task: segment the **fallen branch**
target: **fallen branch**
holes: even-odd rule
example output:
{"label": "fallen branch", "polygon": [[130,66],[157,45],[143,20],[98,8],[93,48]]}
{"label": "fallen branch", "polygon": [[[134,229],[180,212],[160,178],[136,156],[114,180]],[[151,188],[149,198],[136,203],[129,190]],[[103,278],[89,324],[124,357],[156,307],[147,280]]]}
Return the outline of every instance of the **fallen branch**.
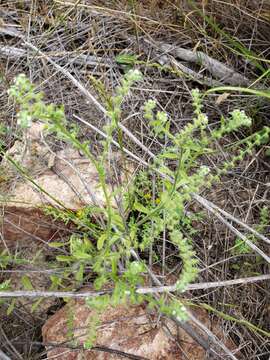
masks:
{"label": "fallen branch", "polygon": [[[170,62],[185,74],[192,77],[196,81],[205,83],[209,85],[225,84],[239,86],[247,86],[250,82],[247,78],[230,67],[200,51],[194,51],[173,45],[161,42],[154,42],[145,37],[140,37],[139,40],[143,44],[142,49],[144,52],[148,52],[149,46],[153,47],[160,52],[162,50],[162,54],[159,56],[161,65],[169,65]],[[190,63],[194,63],[203,67],[214,77],[220,81],[218,81],[210,78],[192,70],[178,61],[177,59]],[[124,35],[125,38],[130,41],[136,38],[129,35]],[[172,59],[165,57],[170,55]]]}
{"label": "fallen branch", "polygon": [[[96,292],[92,291],[79,292],[65,291],[23,291],[25,290],[17,291],[8,291],[0,290],[0,298],[16,298],[20,297],[35,298],[46,298],[50,297],[59,298],[80,298],[97,297],[112,292],[108,290]],[[270,280],[270,274],[265,274],[267,275],[262,275],[237,279],[222,281],[191,284],[188,285],[185,291],[190,291],[199,290],[222,287],[237,285],[244,285],[257,282]],[[136,290],[136,293],[141,294],[166,293],[164,292],[177,292],[176,285],[171,285],[167,286],[147,287],[141,287]]]}
{"label": "fallen branch", "polygon": [[[211,87],[215,86],[216,87],[221,85],[219,84],[223,84],[222,82],[218,81],[197,72],[189,68],[173,58],[171,55],[169,59],[169,56],[167,62],[171,62],[171,64],[182,72],[193,80],[194,80],[201,84],[204,84]],[[165,58],[163,57],[162,57],[163,59]]]}
{"label": "fallen branch", "polygon": [[11,360],[11,358],[7,356],[4,352],[0,350],[0,360]]}
{"label": "fallen branch", "polygon": [[269,244],[270,244],[270,239],[260,233],[232,215],[224,210],[220,208],[208,200],[205,199],[198,195],[197,194],[197,198],[199,201],[204,203],[205,207],[208,205],[212,208],[216,210],[227,218],[231,220],[237,224],[253,234],[265,242]]}
{"label": "fallen branch", "polygon": [[[244,235],[230,223],[225,219],[223,217],[220,212],[223,210],[213,204],[209,201],[196,194],[192,194],[193,198],[199,202],[202,205],[210,212],[213,214],[237,236],[247,244],[250,248],[256,252],[261,256],[270,264],[270,257],[266,254]],[[267,241],[268,243],[268,239],[266,237]],[[232,215],[231,218],[233,218]]]}
{"label": "fallen branch", "polygon": [[[168,44],[159,42],[155,46],[166,53],[173,55],[174,57],[191,63],[195,63],[202,66],[208,70],[212,75],[221,81],[225,84],[234,85],[241,85],[245,86],[249,84],[249,80],[245,77],[221,62],[212,58],[204,53],[200,51],[194,51]],[[150,41],[146,39],[145,41],[149,43]]]}
{"label": "fallen branch", "polygon": [[[120,356],[122,358],[126,358],[134,360],[150,360],[146,358],[141,356],[128,353],[124,352],[120,350],[104,346],[92,346],[91,349],[86,350],[83,346],[84,345],[72,345],[69,340],[68,341],[64,341],[56,343],[57,342],[43,342],[33,341],[32,344],[35,345],[41,345],[45,347],[46,347],[47,352],[48,352],[53,349],[59,348],[65,350],[69,349],[68,350],[69,354],[71,350],[81,350],[90,352],[93,351],[98,351],[111,354]],[[60,359],[59,355],[60,356],[65,354],[65,351],[64,353],[58,354],[56,358]],[[83,334],[79,336],[87,336],[87,333]],[[77,336],[75,339],[78,338]],[[71,339],[74,340],[74,338]],[[51,356],[50,359],[52,359]]]}
{"label": "fallen branch", "polygon": [[[74,52],[52,52],[45,55],[60,61],[64,58],[63,57],[68,59],[70,63],[76,64],[84,66],[92,66],[90,67],[101,66],[111,68],[113,65],[113,63],[105,60],[103,58],[91,55],[80,54],[74,55]],[[0,56],[3,56],[16,59],[18,58],[31,57],[36,58],[34,59],[44,58],[44,56],[39,55],[35,52],[29,53],[25,49],[9,46],[2,46],[0,49]]]}

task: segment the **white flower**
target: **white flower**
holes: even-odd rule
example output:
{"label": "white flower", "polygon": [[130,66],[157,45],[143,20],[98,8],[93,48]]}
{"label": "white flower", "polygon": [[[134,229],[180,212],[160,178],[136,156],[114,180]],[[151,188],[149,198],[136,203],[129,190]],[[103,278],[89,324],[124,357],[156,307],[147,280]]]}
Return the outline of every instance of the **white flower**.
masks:
{"label": "white flower", "polygon": [[19,126],[24,129],[31,127],[32,123],[32,118],[27,111],[20,111],[17,116],[17,122],[18,126]]}

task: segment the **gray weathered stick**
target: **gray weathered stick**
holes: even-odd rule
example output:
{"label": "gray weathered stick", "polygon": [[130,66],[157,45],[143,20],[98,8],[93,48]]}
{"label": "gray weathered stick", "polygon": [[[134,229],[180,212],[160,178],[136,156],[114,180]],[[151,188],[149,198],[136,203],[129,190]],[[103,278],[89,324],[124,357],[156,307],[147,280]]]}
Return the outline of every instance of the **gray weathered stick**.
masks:
{"label": "gray weathered stick", "polygon": [[[111,68],[113,64],[105,61],[103,58],[95,56],[82,54],[75,55],[72,53],[67,52],[63,52],[59,53],[55,52],[45,56],[49,56],[57,60],[61,60],[63,57],[68,58],[69,63],[73,63],[85,66],[92,66],[90,67],[101,66]],[[43,58],[43,56],[36,56],[36,52],[31,54],[30,52],[28,55],[26,49],[9,46],[2,46],[0,49],[0,55],[11,58],[19,58],[23,57],[32,56],[36,58]]]}
{"label": "gray weathered stick", "polygon": [[[38,298],[46,298],[50,297],[61,298],[78,298],[97,297],[105,294],[110,291],[101,291],[97,292],[91,291],[82,292],[54,291],[26,291],[22,290],[20,291],[0,291],[0,298],[13,298],[17,297]],[[270,280],[270,274],[265,274],[267,275],[262,275],[237,279],[222,281],[191,284],[188,285],[185,291],[190,291],[207,289],[214,288],[231,286],[236,285],[244,285],[257,282]],[[158,293],[173,292],[177,291],[175,284],[169,286],[144,287],[140,287],[135,291],[139,294],[149,294]]]}
{"label": "gray weathered stick", "polygon": [[204,53],[200,51],[194,51],[187,49],[164,43],[157,43],[157,47],[163,51],[171,54],[175,57],[188,62],[195,63],[201,65],[207,69],[211,74],[220,80],[225,84],[240,86],[246,86],[249,82],[247,78],[237,72],[221,62],[210,57]]}
{"label": "gray weathered stick", "polygon": [[11,360],[11,358],[7,356],[4,352],[0,350],[0,360]]}

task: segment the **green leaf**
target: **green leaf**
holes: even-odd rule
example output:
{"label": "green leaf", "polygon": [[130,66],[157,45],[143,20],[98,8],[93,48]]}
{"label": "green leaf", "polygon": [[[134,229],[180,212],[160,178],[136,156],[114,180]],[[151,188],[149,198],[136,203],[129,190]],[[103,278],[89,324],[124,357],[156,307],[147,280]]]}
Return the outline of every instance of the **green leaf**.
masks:
{"label": "green leaf", "polygon": [[73,256],[78,260],[90,260],[92,259],[92,255],[91,255],[87,253],[82,250],[76,250],[78,251],[74,252]]}
{"label": "green leaf", "polygon": [[92,243],[88,238],[86,234],[85,234],[83,239],[84,243],[84,247],[85,251],[89,252],[89,251],[94,249],[94,247]]}
{"label": "green leaf", "polygon": [[70,262],[74,259],[73,256],[70,256],[60,255],[56,257],[57,261],[68,262]]}
{"label": "green leaf", "polygon": [[1,290],[3,291],[8,290],[10,288],[10,284],[11,280],[9,279],[7,280],[6,280],[0,284],[0,292]]}
{"label": "green leaf", "polygon": [[148,214],[149,213],[149,209],[148,209],[140,203],[136,201],[135,202],[133,205],[133,208],[136,210],[145,214]]}
{"label": "green leaf", "polygon": [[118,256],[113,256],[111,259],[111,263],[112,275],[115,276],[116,276],[117,272]]}
{"label": "green leaf", "polygon": [[114,234],[116,235],[111,235],[110,239],[109,240],[109,245],[111,246],[117,242],[120,240],[118,239],[120,239],[118,234]]}
{"label": "green leaf", "polygon": [[42,301],[45,301],[43,300],[45,299],[41,298],[37,300],[36,300],[31,307],[31,313],[33,313],[35,311]]}
{"label": "green leaf", "polygon": [[75,273],[75,279],[80,282],[82,282],[83,279],[84,269],[85,268],[83,264],[80,264],[79,270]]}
{"label": "green leaf", "polygon": [[220,87],[212,88],[206,91],[205,94],[206,95],[207,95],[214,92],[223,91],[221,92],[228,91],[244,93],[257,96],[260,97],[264,97],[270,99],[270,91],[268,90],[259,90],[247,88],[231,86],[222,86]]}
{"label": "green leaf", "polygon": [[50,290],[56,289],[60,284],[61,286],[62,278],[60,277],[55,275],[51,275],[50,278],[52,285],[51,283]]}
{"label": "green leaf", "polygon": [[170,152],[167,152],[162,154],[161,153],[160,158],[173,159],[171,160],[178,159],[179,159],[179,154],[174,153]]}
{"label": "green leaf", "polygon": [[119,213],[115,212],[114,211],[111,215],[113,224],[119,229],[117,230],[124,231],[125,227],[124,226],[123,219]]}
{"label": "green leaf", "polygon": [[49,242],[49,246],[55,248],[63,247],[65,244],[60,242],[51,242],[50,244]]}
{"label": "green leaf", "polygon": [[137,60],[137,56],[132,54],[121,54],[117,56],[116,57],[116,62],[119,64],[133,65],[135,64]]}
{"label": "green leaf", "polygon": [[23,275],[25,276],[22,276],[21,281],[23,286],[25,290],[33,290],[33,286],[28,276],[27,275]]}
{"label": "green leaf", "polygon": [[7,310],[6,314],[9,315],[11,314],[15,307],[16,303],[16,299],[15,298],[13,299],[12,300]]}
{"label": "green leaf", "polygon": [[98,238],[97,243],[97,249],[100,250],[103,248],[104,244],[105,241],[107,237],[107,233],[104,233]]}

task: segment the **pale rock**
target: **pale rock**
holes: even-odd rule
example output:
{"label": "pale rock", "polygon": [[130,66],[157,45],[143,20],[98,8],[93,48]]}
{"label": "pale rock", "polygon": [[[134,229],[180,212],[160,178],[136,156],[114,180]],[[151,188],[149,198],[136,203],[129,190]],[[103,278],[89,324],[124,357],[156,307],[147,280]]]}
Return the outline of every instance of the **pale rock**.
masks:
{"label": "pale rock", "polygon": [[[53,153],[42,138],[43,124],[34,123],[25,135],[24,141],[16,141],[13,147],[9,150],[1,165],[9,175],[10,181],[9,189],[1,190],[3,201],[2,221],[3,225],[2,230],[3,239],[8,245],[18,240],[22,242],[30,237],[36,240],[40,238],[45,241],[52,241],[59,232],[58,224],[52,223],[51,219],[43,215],[42,210],[46,205],[56,206],[65,209],[75,211],[89,205],[105,206],[105,197],[99,181],[98,172],[90,160],[82,156],[79,151],[67,145],[64,149]],[[106,179],[108,192],[112,192],[119,182],[123,182],[124,174],[130,173],[131,167],[124,169],[125,165],[119,162],[119,155],[112,156],[111,173],[111,179]],[[10,162],[7,157],[19,163],[23,170],[32,178],[32,182],[22,177]],[[9,194],[4,197],[4,193]],[[112,204],[115,205],[114,198]]]}
{"label": "pale rock", "polygon": [[[129,306],[120,305],[116,307],[110,307],[103,312],[100,316],[100,321],[97,330],[95,346],[111,349],[138,356],[151,360],[184,360],[188,358],[190,360],[200,360],[204,359],[206,355],[204,350],[183,330],[178,328],[171,320],[165,319],[160,319],[152,313],[150,314],[143,305]],[[66,305],[47,320],[42,330],[44,344],[54,344],[59,346],[52,348],[47,347],[48,351],[47,354],[48,358],[56,358],[60,360],[77,360],[81,359],[90,360],[102,360],[123,359],[120,355],[102,351],[92,350],[83,350],[82,347],[87,338],[87,334],[91,326],[91,321],[95,316],[95,311],[90,309],[83,300],[73,300]],[[207,312],[200,309],[196,309],[193,314],[207,326],[210,327],[210,321],[208,317]],[[79,345],[80,349],[74,350],[60,345],[68,340],[71,332],[75,341],[71,343]],[[71,317],[72,313],[72,332],[68,321]],[[214,333],[221,332],[215,324]],[[232,349],[232,342],[227,341],[227,343]]]}

